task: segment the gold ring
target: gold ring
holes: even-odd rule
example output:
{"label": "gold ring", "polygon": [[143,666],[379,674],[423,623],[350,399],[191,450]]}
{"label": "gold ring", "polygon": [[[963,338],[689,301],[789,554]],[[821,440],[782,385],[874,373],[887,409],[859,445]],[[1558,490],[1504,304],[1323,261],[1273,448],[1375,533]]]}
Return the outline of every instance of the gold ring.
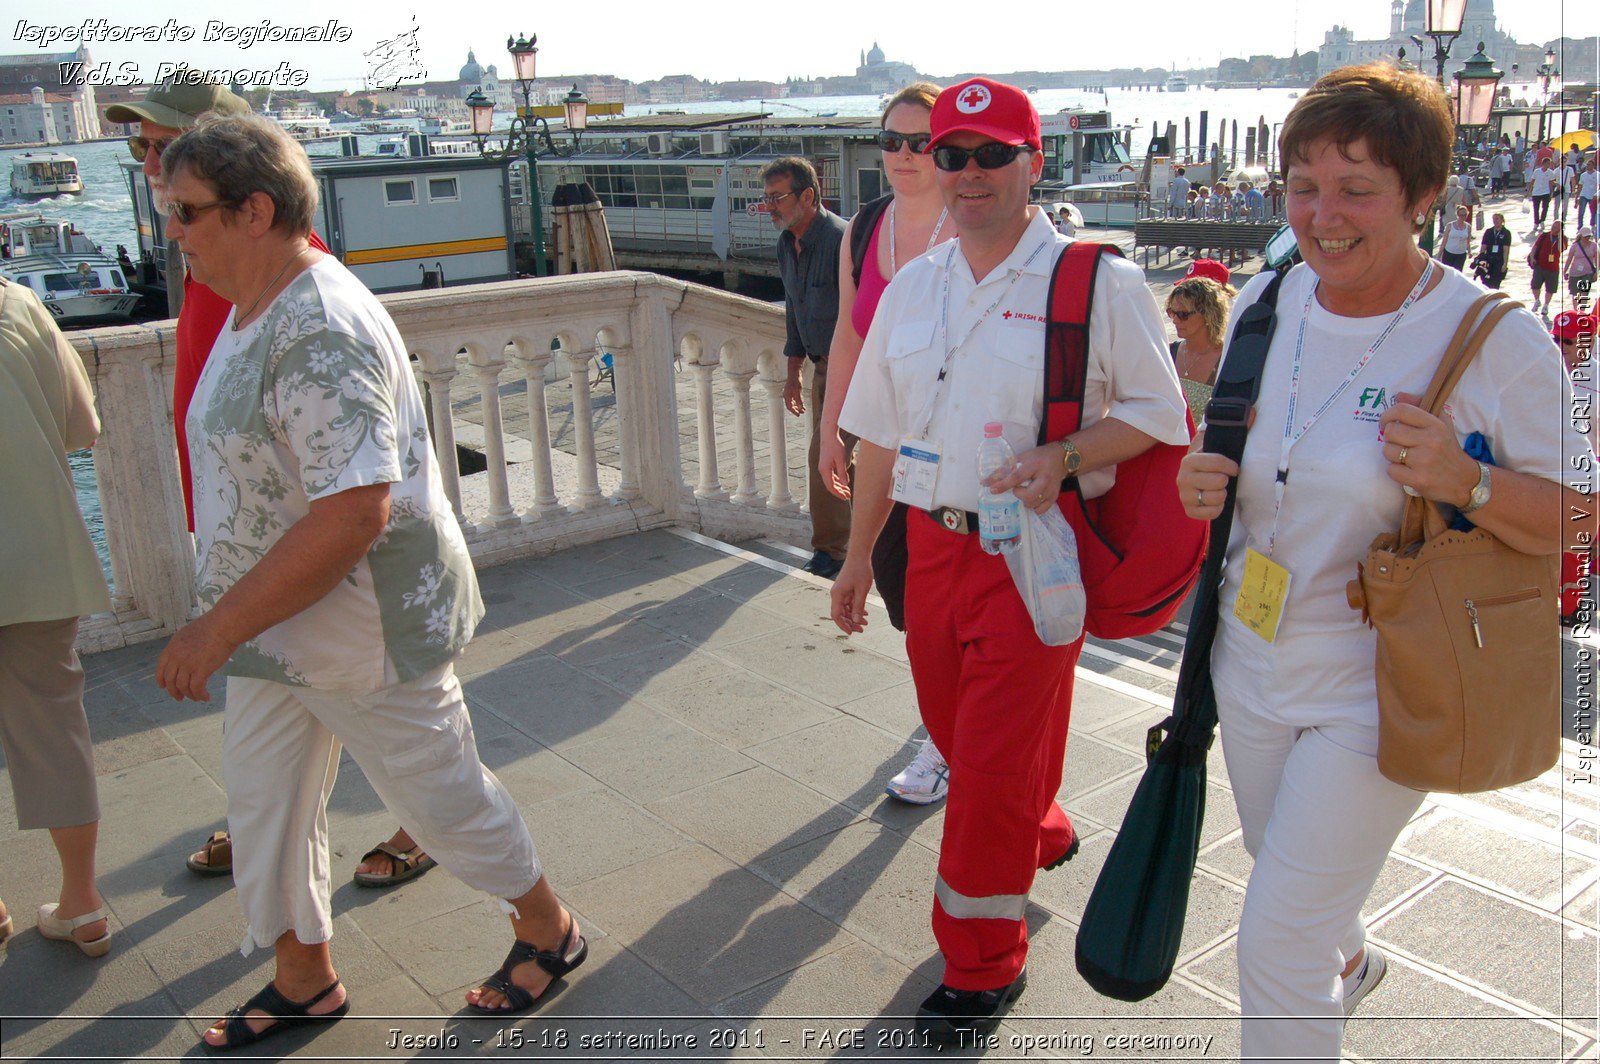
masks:
{"label": "gold ring", "polygon": [[1408,447],[1401,447],[1397,460],[1399,464],[1406,464],[1406,462],[1409,451]]}
{"label": "gold ring", "polygon": [[1197,506],[1201,507],[1205,507],[1204,496],[1204,489],[1197,489]]}

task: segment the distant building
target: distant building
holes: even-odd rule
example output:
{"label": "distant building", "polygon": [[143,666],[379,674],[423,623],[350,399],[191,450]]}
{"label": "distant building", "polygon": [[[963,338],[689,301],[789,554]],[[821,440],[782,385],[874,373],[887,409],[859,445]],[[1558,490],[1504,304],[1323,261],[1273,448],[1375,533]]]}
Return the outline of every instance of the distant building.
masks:
{"label": "distant building", "polygon": [[667,75],[657,80],[641,83],[638,88],[646,101],[660,103],[674,103],[697,102],[709,98],[710,83],[702,81],[691,74]]}
{"label": "distant building", "polygon": [[[1325,34],[1318,61],[1318,75],[1344,66],[1396,59],[1401,48],[1405,48],[1407,61],[1425,70],[1434,70],[1434,42],[1425,36],[1427,0],[1391,0],[1389,35],[1380,39],[1358,40],[1347,27],[1336,25]],[[1447,74],[1456,70],[1475,52],[1479,42],[1484,43],[1487,54],[1498,61],[1516,51],[1519,47],[1515,41],[1499,30],[1495,18],[1493,0],[1467,0],[1461,33],[1455,40],[1446,68]],[[1423,36],[1423,46],[1419,48],[1411,39],[1412,35]]]}
{"label": "distant building", "polygon": [[[53,116],[48,124],[43,121],[43,113],[26,115],[37,136],[25,137],[21,142],[67,143],[100,137],[102,133],[94,86],[86,83],[84,77],[95,65],[86,47],[81,46],[73,52],[0,56],[0,96],[10,101],[2,106],[12,108],[17,119],[23,120],[25,109],[45,105]],[[32,91],[41,88],[46,99],[35,102]],[[22,121],[18,129],[29,124]]]}
{"label": "distant building", "polygon": [[915,67],[908,63],[888,61],[882,49],[875,41],[872,48],[862,54],[855,76],[864,83],[864,91],[871,93],[894,92],[922,78]]}
{"label": "distant building", "polygon": [[63,105],[70,106],[70,99],[59,94],[47,94],[38,86],[25,93],[0,94],[0,145],[56,144],[75,139],[62,136],[56,123],[57,109]]}

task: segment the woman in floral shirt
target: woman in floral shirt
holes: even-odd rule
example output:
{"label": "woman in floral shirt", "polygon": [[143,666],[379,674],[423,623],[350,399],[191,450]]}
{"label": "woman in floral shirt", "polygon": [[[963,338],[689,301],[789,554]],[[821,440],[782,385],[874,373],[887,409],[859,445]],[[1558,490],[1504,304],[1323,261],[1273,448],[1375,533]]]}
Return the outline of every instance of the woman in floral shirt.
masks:
{"label": "woman in floral shirt", "polygon": [[317,192],[304,151],[269,120],[246,116],[206,121],[168,146],[162,160],[172,209],[168,231],[181,246],[192,274],[235,306],[205,365],[188,413],[202,616],[177,632],[158,662],[157,681],[176,698],[208,699],[208,677],[227,666],[223,759],[238,892],[248,923],[243,952],[271,944],[278,960],[273,982],[205,1033],[209,1045],[234,1049],[296,1024],[342,1017],[350,1005],[330,959],[331,913],[325,806],[344,745],[384,801],[440,864],[469,884],[502,899],[519,940],[499,972],[466,998],[484,1012],[526,1009],[554,979],[582,963],[587,945],[541,871],[532,841],[509,793],[481,763],[453,664],[483,613],[470,557],[442,485],[403,342],[383,307],[342,265],[307,244]]}

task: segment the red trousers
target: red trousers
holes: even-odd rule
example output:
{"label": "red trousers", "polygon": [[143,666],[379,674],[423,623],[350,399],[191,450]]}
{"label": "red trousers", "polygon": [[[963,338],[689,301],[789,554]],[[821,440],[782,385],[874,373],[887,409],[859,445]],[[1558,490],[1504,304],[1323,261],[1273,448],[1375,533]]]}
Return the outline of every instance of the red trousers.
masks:
{"label": "red trousers", "polygon": [[1075,667],[1083,642],[1054,648],[1040,643],[1004,558],[983,553],[977,535],[948,532],[925,513],[913,510],[909,515],[906,596],[907,649],[924,724],[951,767],[932,925],[946,962],[944,984],[959,990],[987,990],[1010,984],[1024,968],[1027,950],[1026,901],[1036,871],[1062,856],[1075,838],[1070,821],[1055,799],[1062,777]]}

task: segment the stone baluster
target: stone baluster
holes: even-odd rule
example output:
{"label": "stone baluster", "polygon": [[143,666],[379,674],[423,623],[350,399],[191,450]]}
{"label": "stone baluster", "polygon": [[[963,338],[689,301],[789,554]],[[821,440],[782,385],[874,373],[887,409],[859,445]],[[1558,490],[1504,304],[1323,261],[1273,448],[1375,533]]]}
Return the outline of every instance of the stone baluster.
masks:
{"label": "stone baluster", "polygon": [[757,371],[753,369],[736,371],[730,369],[726,374],[733,386],[735,414],[734,423],[737,470],[737,488],[731,499],[735,503],[758,506],[763,502],[756,486],[756,478],[750,388]]}
{"label": "stone baluster", "polygon": [[519,518],[510,502],[508,476],[505,452],[504,427],[499,392],[499,378],[504,368],[503,356],[497,351],[497,360],[486,364],[473,363],[473,368],[478,378],[482,405],[484,437],[490,499],[490,507],[486,523],[491,528],[505,528],[519,524]]}
{"label": "stone baluster", "polygon": [[578,490],[572,505],[574,510],[588,509],[603,504],[604,497],[599,485],[594,435],[591,388],[589,377],[589,366],[596,353],[592,351],[568,352],[563,349],[569,365],[569,379],[572,389],[574,434],[578,472]]}
{"label": "stone baluster", "polygon": [[[436,454],[444,489],[459,522],[462,518],[459,466],[457,455],[451,395],[451,383],[457,374],[452,354],[451,360],[444,369],[424,369],[423,376],[427,384],[432,416],[432,427]],[[424,356],[423,361],[425,367],[434,361]]]}
{"label": "stone baluster", "polygon": [[762,376],[761,381],[767,392],[772,486],[766,503],[770,510],[792,512],[798,510],[798,504],[790,492],[786,445],[787,441],[783,398],[785,379]]}
{"label": "stone baluster", "polygon": [[641,449],[638,419],[635,415],[635,404],[637,367],[632,346],[613,344],[609,349],[613,357],[612,384],[616,405],[616,419],[618,432],[621,474],[616,496],[619,500],[632,501],[642,498],[643,494],[640,484],[640,453]]}
{"label": "stone baluster", "polygon": [[521,364],[525,378],[528,425],[527,439],[531,446],[536,496],[533,504],[523,515],[525,519],[534,519],[564,512],[554,487],[547,400],[546,372],[551,360],[548,342],[538,343],[530,354],[524,342],[518,341],[514,343],[514,357]]}
{"label": "stone baluster", "polygon": [[718,363],[697,363],[691,367],[695,378],[700,478],[694,493],[699,498],[721,499],[726,497],[726,491],[721,487],[718,465],[714,394],[714,376],[718,367]]}

